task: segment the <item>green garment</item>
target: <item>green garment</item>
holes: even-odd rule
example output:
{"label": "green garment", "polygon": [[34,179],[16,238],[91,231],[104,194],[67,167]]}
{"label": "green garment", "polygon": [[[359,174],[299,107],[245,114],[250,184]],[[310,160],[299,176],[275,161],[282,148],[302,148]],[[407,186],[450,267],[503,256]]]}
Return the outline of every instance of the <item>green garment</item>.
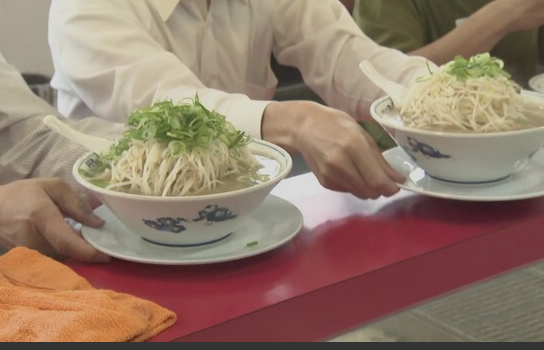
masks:
{"label": "green garment", "polygon": [[[456,27],[457,21],[469,16],[493,0],[357,0],[353,15],[356,21],[365,34],[383,46],[391,47],[407,52],[425,46],[442,37]],[[528,80],[537,73],[538,54],[538,42],[539,30],[512,33],[503,38],[490,53],[504,61],[507,70],[519,84],[526,88],[528,87]],[[544,36],[544,29],[540,29],[540,33]]]}

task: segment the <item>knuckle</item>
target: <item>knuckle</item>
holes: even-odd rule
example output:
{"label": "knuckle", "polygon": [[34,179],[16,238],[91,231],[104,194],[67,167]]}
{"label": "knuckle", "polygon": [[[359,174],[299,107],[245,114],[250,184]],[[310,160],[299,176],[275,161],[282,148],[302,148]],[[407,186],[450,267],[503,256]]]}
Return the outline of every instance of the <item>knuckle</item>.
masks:
{"label": "knuckle", "polygon": [[49,244],[60,254],[64,256],[66,256],[69,251],[69,242],[67,238],[63,235],[58,234],[60,235],[53,235],[50,237],[48,237]]}

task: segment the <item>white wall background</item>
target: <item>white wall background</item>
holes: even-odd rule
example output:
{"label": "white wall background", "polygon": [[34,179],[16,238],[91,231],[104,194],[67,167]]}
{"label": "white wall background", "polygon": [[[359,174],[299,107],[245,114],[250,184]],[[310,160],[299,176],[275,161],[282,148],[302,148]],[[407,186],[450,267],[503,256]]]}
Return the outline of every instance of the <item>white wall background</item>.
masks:
{"label": "white wall background", "polygon": [[53,72],[53,66],[47,41],[47,28],[48,12],[51,0],[0,0],[0,50],[7,61],[18,69],[21,73],[39,73],[51,76]]}

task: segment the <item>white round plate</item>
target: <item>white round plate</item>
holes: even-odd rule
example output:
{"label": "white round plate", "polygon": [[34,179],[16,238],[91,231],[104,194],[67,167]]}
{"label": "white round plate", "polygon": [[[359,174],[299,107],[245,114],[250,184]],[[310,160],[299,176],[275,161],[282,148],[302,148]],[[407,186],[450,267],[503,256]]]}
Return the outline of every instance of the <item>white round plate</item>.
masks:
{"label": "white round plate", "polygon": [[539,151],[533,157],[524,167],[503,181],[491,184],[481,185],[469,185],[453,184],[434,179],[426,175],[424,171],[415,164],[408,154],[403,151],[399,146],[383,153],[384,157],[393,168],[406,176],[407,180],[404,184],[400,185],[401,188],[413,192],[429,196],[448,199],[471,201],[510,201],[526,199],[544,196],[544,150]]}
{"label": "white round plate", "polygon": [[542,93],[544,93],[544,74],[540,74],[535,76],[529,80],[529,85],[532,90]]}
{"label": "white round plate", "polygon": [[195,248],[178,248],[162,247],[146,242],[126,228],[114,215],[109,209],[103,206],[96,209],[95,213],[107,221],[105,226],[99,229],[87,227],[82,228],[83,237],[94,247],[98,250],[113,257],[134,262],[162,265],[195,265],[225,262],[249,257],[264,253],[279,247],[293,239],[303,226],[303,216],[299,209],[291,203],[274,195],[269,195],[250,217],[242,229],[234,233],[228,240],[212,245]]}

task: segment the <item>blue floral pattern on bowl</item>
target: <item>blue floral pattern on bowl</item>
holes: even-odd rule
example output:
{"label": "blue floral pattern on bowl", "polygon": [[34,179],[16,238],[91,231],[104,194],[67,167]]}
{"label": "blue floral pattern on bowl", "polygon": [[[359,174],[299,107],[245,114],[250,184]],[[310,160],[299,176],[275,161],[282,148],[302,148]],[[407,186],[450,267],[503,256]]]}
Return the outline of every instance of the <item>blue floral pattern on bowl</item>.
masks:
{"label": "blue floral pattern on bowl", "polygon": [[234,219],[238,216],[227,208],[216,205],[209,205],[198,212],[198,217],[192,219],[182,218],[174,218],[168,217],[158,218],[154,220],[148,219],[142,219],[145,225],[159,231],[168,232],[177,234],[186,230],[184,223],[200,222],[205,220],[207,225],[211,225],[215,223],[227,221]]}
{"label": "blue floral pattern on bowl", "polygon": [[439,150],[425,143],[423,143],[412,137],[408,137],[407,139],[409,147],[404,146],[403,148],[415,161],[415,155],[420,153],[426,157],[430,158],[439,159],[450,159],[451,157],[450,155],[444,154]]}

